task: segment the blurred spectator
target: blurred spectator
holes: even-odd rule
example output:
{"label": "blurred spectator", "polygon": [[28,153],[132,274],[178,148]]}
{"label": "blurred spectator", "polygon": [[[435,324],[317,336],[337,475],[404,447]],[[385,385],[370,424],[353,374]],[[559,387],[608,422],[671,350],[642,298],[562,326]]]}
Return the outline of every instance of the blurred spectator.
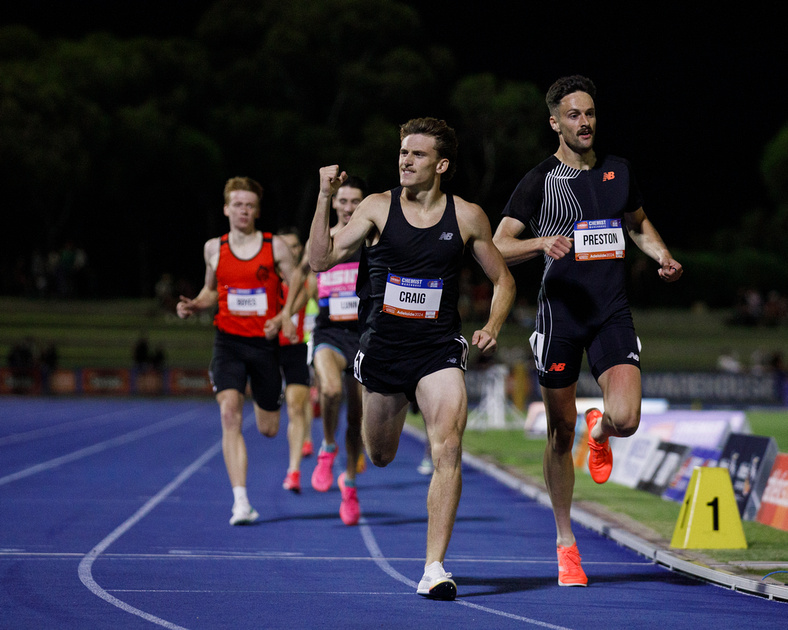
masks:
{"label": "blurred spectator", "polygon": [[13,373],[27,373],[33,370],[36,365],[35,346],[34,339],[27,337],[12,346],[7,357],[7,362]]}
{"label": "blurred spectator", "polygon": [[175,290],[175,283],[172,274],[165,272],[161,276],[155,285],[154,290],[156,298],[161,309],[170,313],[174,313],[178,299],[178,295]]}
{"label": "blurred spectator", "polygon": [[518,296],[515,304],[510,314],[511,319],[518,325],[523,328],[529,330],[533,328],[535,324],[533,313],[533,309],[530,308],[526,297],[522,296]]}
{"label": "blurred spectator", "polygon": [[769,291],[765,300],[759,291],[753,288],[739,289],[734,316],[727,322],[732,325],[753,326],[765,325],[770,326],[784,325],[788,322],[788,300],[776,290]]}
{"label": "blurred spectator", "polygon": [[165,362],[165,354],[161,345],[157,346],[155,351],[151,351],[148,339],[143,335],[137,341],[133,350],[133,359],[135,367],[139,370],[145,371],[150,369],[159,370],[163,369]]}
{"label": "blurred spectator", "polygon": [[776,326],[788,322],[788,300],[773,289],[768,294],[763,306],[763,324],[769,326]]}
{"label": "blurred spectator", "polygon": [[741,373],[743,369],[741,362],[737,354],[730,350],[726,350],[718,357],[717,364],[718,370],[728,373]]}

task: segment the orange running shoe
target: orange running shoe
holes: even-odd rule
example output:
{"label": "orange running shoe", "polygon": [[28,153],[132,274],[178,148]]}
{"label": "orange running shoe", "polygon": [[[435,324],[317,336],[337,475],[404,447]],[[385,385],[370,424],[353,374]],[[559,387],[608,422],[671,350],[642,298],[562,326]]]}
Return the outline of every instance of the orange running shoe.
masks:
{"label": "orange running shoe", "polygon": [[289,490],[295,493],[300,493],[301,489],[300,480],[300,471],[293,471],[287,473],[286,477],[283,483],[283,487],[285,490]]}
{"label": "orange running shoe", "polygon": [[608,440],[601,444],[591,437],[592,430],[598,421],[601,420],[603,414],[599,409],[593,408],[586,411],[585,418],[588,430],[588,442],[589,450],[588,465],[590,474],[593,480],[599,484],[605,483],[609,478],[612,470],[613,462],[613,457]]}
{"label": "orange running shoe", "polygon": [[570,547],[557,545],[558,567],[559,571],[558,584],[562,586],[587,586],[588,580],[581,566],[581,559],[576,542]]}
{"label": "orange running shoe", "polygon": [[356,474],[360,474],[366,471],[366,458],[364,452],[362,451],[358,458],[356,468]]}
{"label": "orange running shoe", "polygon": [[306,457],[311,456],[314,452],[314,448],[312,440],[306,439],[302,446],[302,457]]}

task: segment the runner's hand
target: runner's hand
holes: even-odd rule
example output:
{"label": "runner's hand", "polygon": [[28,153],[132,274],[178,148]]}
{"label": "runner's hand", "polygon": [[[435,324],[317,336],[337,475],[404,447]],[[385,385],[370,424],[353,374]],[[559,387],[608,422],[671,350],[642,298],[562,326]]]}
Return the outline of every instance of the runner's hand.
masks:
{"label": "runner's hand", "polygon": [[497,349],[497,339],[484,329],[474,331],[472,339],[472,344],[477,346],[484,356],[492,355]]}

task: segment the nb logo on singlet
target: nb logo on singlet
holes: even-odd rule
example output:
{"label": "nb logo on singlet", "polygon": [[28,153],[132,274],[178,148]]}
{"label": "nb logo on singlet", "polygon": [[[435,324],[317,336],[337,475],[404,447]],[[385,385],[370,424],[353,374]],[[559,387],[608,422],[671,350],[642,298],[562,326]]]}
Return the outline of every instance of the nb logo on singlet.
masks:
{"label": "nb logo on singlet", "polygon": [[439,238],[439,240],[448,241],[452,240],[453,236],[453,233],[442,232],[442,233]]}
{"label": "nb logo on singlet", "polygon": [[603,177],[602,182],[609,181],[615,179],[615,175],[614,171],[608,171],[610,172],[605,172],[603,173]]}

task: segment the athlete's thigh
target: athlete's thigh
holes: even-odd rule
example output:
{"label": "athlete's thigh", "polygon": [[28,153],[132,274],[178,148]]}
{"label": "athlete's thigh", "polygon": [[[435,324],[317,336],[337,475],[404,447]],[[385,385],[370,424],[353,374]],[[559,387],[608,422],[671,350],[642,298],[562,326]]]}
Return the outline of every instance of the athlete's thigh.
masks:
{"label": "athlete's thigh", "polygon": [[342,375],[347,367],[347,362],[343,355],[332,348],[324,345],[317,348],[314,354],[313,361],[313,366],[323,391],[328,391],[341,392],[342,384]]}
{"label": "athlete's thigh", "polygon": [[461,434],[464,430],[467,419],[467,396],[464,376],[464,372],[458,368],[448,368],[431,373],[421,378],[416,388],[416,401],[423,416],[426,428],[430,437],[444,435],[454,432]]}
{"label": "athlete's thigh", "polygon": [[603,372],[599,377],[598,382],[602,390],[605,412],[614,418],[635,418],[639,420],[642,394],[641,372],[638,367],[628,364],[619,364],[611,367]]}
{"label": "athlete's thigh", "polygon": [[397,441],[404,425],[408,404],[408,400],[404,393],[386,394],[371,391],[364,387],[363,392],[363,410],[362,419],[365,436],[375,439],[393,440],[395,436]]}

